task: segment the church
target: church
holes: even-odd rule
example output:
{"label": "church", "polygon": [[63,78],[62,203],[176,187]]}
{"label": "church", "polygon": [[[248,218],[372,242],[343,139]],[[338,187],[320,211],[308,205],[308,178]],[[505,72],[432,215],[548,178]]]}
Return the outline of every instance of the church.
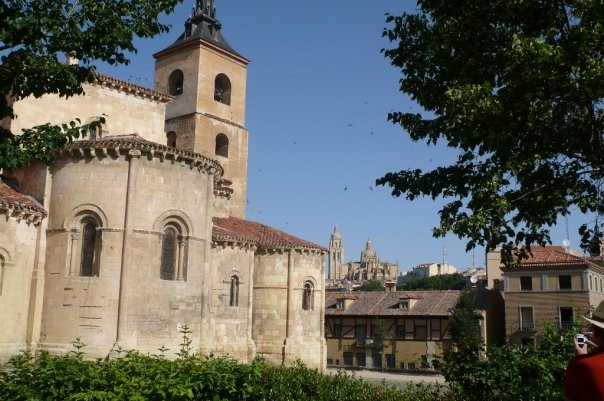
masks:
{"label": "church", "polygon": [[328,269],[328,283],[333,286],[346,285],[358,285],[370,280],[377,280],[383,283],[396,281],[399,267],[398,263],[381,262],[370,240],[367,240],[365,249],[361,253],[359,261],[355,261],[345,262],[344,255],[344,247],[342,237],[336,226],[330,237],[328,253],[329,264]]}
{"label": "church", "polygon": [[222,34],[213,0],[198,0],[191,16],[184,24],[184,33],[171,45],[155,54],[155,87],[151,89],[98,73],[95,81],[84,84],[85,95],[65,99],[52,95],[24,99],[12,105],[18,118],[1,123],[13,132],[48,122],[58,124],[79,118],[83,123],[103,114],[107,119],[102,129],[66,147],[50,166],[38,164],[2,173],[0,186],[0,360],[27,349],[64,353],[74,350],[71,344],[77,338],[85,344],[84,352],[91,358],[107,358],[119,347],[153,353],[163,346],[176,353],[184,324],[188,326],[195,351],[202,355],[228,355],[244,363],[258,357],[277,364],[300,360],[323,371],[325,367],[324,312],[325,248],[271,227],[245,219],[248,148],[249,133],[245,126],[247,65],[250,61],[231,47]]}

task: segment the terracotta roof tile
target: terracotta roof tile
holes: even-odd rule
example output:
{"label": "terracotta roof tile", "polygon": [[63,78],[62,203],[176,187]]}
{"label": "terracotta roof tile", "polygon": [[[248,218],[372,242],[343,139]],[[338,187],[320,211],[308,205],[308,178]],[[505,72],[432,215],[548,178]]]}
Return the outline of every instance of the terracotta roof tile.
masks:
{"label": "terracotta roof tile", "polygon": [[[346,295],[346,299],[350,296],[354,296],[354,302],[344,310],[336,308],[337,299],[342,298],[344,294],[336,292],[327,292],[325,302],[325,312],[327,316],[336,316],[340,315],[351,316],[448,316],[451,308],[453,308],[460,295],[460,291],[406,291],[386,292],[382,291],[368,292],[353,292]],[[413,306],[408,310],[400,309],[398,306],[400,298],[409,298],[417,300]]]}
{"label": "terracotta roof tile", "polygon": [[156,91],[153,89],[139,85],[96,71],[94,73],[97,82],[136,94],[137,95],[142,95],[153,98],[163,102],[169,102],[175,99],[174,96],[164,93]]}
{"label": "terracotta roof tile", "polygon": [[559,268],[584,268],[591,267],[596,265],[585,257],[575,255],[566,251],[564,247],[558,246],[533,246],[531,249],[531,253],[527,255],[529,257],[519,261],[519,266],[511,268],[507,268],[503,267],[501,270],[508,271],[520,268],[521,269],[540,268],[538,269]]}
{"label": "terracotta roof tile", "polygon": [[9,207],[40,214],[45,216],[46,212],[42,205],[24,191],[11,179],[0,176],[0,206]]}
{"label": "terracotta roof tile", "polygon": [[315,249],[325,251],[324,247],[296,237],[284,232],[263,224],[233,217],[223,218],[213,217],[213,239],[218,241],[223,240],[234,240],[252,243],[264,248],[300,248]]}

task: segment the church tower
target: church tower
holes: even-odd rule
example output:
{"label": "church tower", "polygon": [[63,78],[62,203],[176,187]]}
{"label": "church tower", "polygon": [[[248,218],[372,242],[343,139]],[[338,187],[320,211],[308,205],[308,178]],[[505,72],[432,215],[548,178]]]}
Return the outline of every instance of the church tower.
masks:
{"label": "church tower", "polygon": [[329,280],[340,280],[342,273],[342,266],[344,258],[344,249],[342,239],[337,227],[334,227],[334,231],[330,237],[329,248]]}
{"label": "church tower", "polygon": [[221,33],[222,26],[217,18],[214,0],[197,0],[191,16],[184,24],[184,33],[169,47],[155,54],[155,90],[173,95],[175,99],[166,106],[166,145],[202,154],[218,161],[224,169],[224,180],[216,184],[228,192],[233,191],[228,202],[215,206],[215,214],[221,217],[233,216],[243,218],[245,214],[248,148],[248,132],[245,127],[247,60],[230,46]]}

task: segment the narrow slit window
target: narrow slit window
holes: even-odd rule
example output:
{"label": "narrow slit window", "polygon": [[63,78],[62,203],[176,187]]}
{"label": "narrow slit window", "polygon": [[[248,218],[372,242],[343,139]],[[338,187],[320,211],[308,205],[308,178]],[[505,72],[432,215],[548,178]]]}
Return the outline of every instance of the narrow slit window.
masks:
{"label": "narrow slit window", "polygon": [[170,227],[165,230],[162,242],[161,263],[160,274],[160,278],[164,280],[176,280],[176,267],[177,245],[177,233],[175,229]]}
{"label": "narrow slit window", "polygon": [[84,223],[82,230],[82,244],[81,253],[80,276],[85,277],[89,277],[98,276],[98,271],[95,272],[95,259],[97,236],[97,226],[96,222],[89,221],[89,222]]}
{"label": "narrow slit window", "polygon": [[238,306],[239,292],[239,279],[236,275],[231,277],[230,286],[230,297],[229,306],[235,307]]}
{"label": "narrow slit window", "polygon": [[312,310],[314,306],[313,303],[313,285],[309,282],[308,282],[304,284],[302,306],[303,310]]}

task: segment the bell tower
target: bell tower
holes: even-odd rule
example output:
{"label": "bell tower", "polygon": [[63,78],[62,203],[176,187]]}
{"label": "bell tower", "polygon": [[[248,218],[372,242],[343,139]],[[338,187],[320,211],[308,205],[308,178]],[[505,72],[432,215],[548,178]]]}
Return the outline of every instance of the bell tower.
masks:
{"label": "bell tower", "polygon": [[341,267],[343,263],[344,255],[344,249],[342,239],[337,227],[334,227],[334,231],[330,237],[329,246],[329,280],[339,280],[343,278],[342,275]]}
{"label": "bell tower", "polygon": [[221,33],[222,25],[216,17],[215,0],[197,0],[190,17],[185,21],[183,34],[169,47],[155,54],[155,90],[173,95],[176,99],[167,105],[165,129],[167,145],[199,153],[216,160],[225,168],[224,179],[231,182],[230,187],[233,191],[228,202],[215,206],[216,214],[222,217],[233,216],[243,218],[245,214],[248,148],[248,132],[245,126],[247,59],[238,53],[230,46]]}

